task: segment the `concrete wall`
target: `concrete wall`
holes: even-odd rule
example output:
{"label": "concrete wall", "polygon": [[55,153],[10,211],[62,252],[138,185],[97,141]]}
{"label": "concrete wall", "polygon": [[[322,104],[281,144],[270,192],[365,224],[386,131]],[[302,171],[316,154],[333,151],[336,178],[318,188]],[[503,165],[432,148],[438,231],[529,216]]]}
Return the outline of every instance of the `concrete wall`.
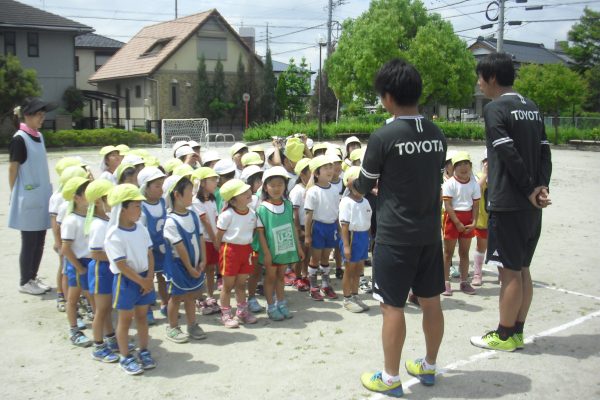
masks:
{"label": "concrete wall", "polygon": [[97,90],[97,87],[88,83],[88,79],[95,73],[95,51],[92,49],[75,49],[75,55],[79,60],[79,71],[76,71],[76,87],[81,90]]}

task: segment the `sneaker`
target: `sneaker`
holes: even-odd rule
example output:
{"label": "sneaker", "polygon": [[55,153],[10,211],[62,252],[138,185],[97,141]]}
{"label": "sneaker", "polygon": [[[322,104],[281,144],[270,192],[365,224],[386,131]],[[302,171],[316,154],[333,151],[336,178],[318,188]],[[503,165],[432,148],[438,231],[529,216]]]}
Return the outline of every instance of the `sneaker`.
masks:
{"label": "sneaker", "polygon": [[257,301],[256,297],[252,297],[248,299],[248,308],[250,312],[254,313],[258,313],[263,312],[265,308],[259,304],[258,299]]}
{"label": "sneaker", "polygon": [[201,340],[206,339],[207,335],[206,334],[200,326],[196,323],[192,325],[187,327],[187,333],[190,338],[197,340]]}
{"label": "sneaker", "polygon": [[197,299],[196,306],[201,315],[210,315],[214,313],[213,309],[212,307],[208,305],[206,301],[202,301],[198,300]]}
{"label": "sneaker", "polygon": [[472,279],[471,284],[474,286],[482,286],[482,278],[481,274],[474,274]]}
{"label": "sneaker", "polygon": [[[112,352],[119,352],[118,342],[117,341],[116,336],[113,336],[109,337],[104,337],[104,341]],[[130,352],[134,350],[136,346],[132,343],[128,343],[128,351]]]}
{"label": "sneaker", "polygon": [[222,315],[221,316],[221,321],[226,328],[238,328],[239,326],[239,322],[231,316],[231,309],[232,308],[228,307],[226,308],[222,308],[221,311]]}
{"label": "sneaker", "polygon": [[446,281],[445,284],[445,291],[441,294],[444,296],[452,296],[452,291],[450,282]]}
{"label": "sneaker", "polygon": [[141,350],[139,353],[139,358],[142,370],[147,370],[151,369],[156,368],[157,364],[155,360],[153,358],[149,350],[145,349],[146,350]]}
{"label": "sneaker", "polygon": [[218,279],[217,277],[217,289],[218,291],[222,291],[223,285],[223,280],[220,276]]}
{"label": "sneaker", "polygon": [[363,294],[364,293],[368,294],[372,293],[372,287],[368,277],[362,276],[364,277],[360,277],[359,284],[359,288]]}
{"label": "sneaker", "polygon": [[287,305],[287,301],[285,300],[278,302],[276,306],[279,311],[284,317],[285,319],[289,319],[293,318],[293,316],[289,310],[288,306]]}
{"label": "sneaker", "polygon": [[267,311],[268,318],[274,321],[281,321],[285,319],[285,317],[281,312],[277,306],[275,304],[271,304],[270,306],[269,304]]}
{"label": "sneaker", "polygon": [[107,343],[102,343],[102,345],[96,346],[92,353],[92,357],[94,360],[101,361],[107,363],[113,363],[119,361],[119,356],[114,353],[106,344]]}
{"label": "sneaker", "polygon": [[471,344],[477,347],[494,350],[500,351],[513,352],[516,348],[516,343],[512,337],[507,338],[507,340],[501,340],[497,332],[498,331],[491,331],[486,334],[482,336],[475,336],[470,339]]}
{"label": "sneaker", "polygon": [[477,293],[476,292],[469,282],[464,281],[460,283],[460,290],[464,293],[469,295],[473,295]]}
{"label": "sneaker", "polygon": [[451,265],[450,268],[450,277],[453,278],[458,278],[460,277],[460,273],[458,267]]}
{"label": "sneaker", "polygon": [[19,292],[34,295],[40,295],[45,293],[46,291],[38,286],[36,282],[33,280],[28,281],[25,285],[19,286]]}
{"label": "sneaker", "polygon": [[154,317],[152,309],[148,308],[147,317],[147,321],[150,326],[156,325],[156,321]]}
{"label": "sneaker", "polygon": [[87,326],[84,320],[79,316],[77,318],[77,327],[79,330],[83,330],[87,329]]}
{"label": "sneaker", "polygon": [[348,311],[354,313],[360,313],[364,311],[362,307],[357,303],[353,297],[348,298],[344,297],[343,303],[343,307]]}
{"label": "sneaker", "polygon": [[310,288],[310,296],[313,300],[318,301],[323,301],[324,299],[324,298],[320,293],[320,287]]}
{"label": "sneaker", "polygon": [[85,334],[78,330],[71,333],[70,338],[71,343],[76,346],[86,348],[92,345],[93,343]]}
{"label": "sneaker", "polygon": [[289,271],[284,274],[284,285],[287,286],[291,286],[293,285],[296,278],[296,274],[292,271]]}
{"label": "sneaker", "polygon": [[86,306],[85,319],[89,322],[93,322],[94,318],[94,313],[92,308],[91,305],[87,305],[89,306]]}
{"label": "sneaker", "polygon": [[325,287],[322,287],[322,291],[328,299],[337,299],[338,297],[338,296],[333,289],[329,286]]}
{"label": "sneaker", "polygon": [[221,309],[216,300],[216,299],[210,297],[206,299],[206,302],[207,306],[211,308],[213,312],[213,314],[222,312],[221,311]]}
{"label": "sneaker", "polygon": [[236,312],[236,318],[240,324],[254,324],[257,322],[257,318],[249,311],[247,302],[244,303],[240,304],[239,304],[237,309]]}
{"label": "sneaker", "polygon": [[189,341],[189,337],[186,333],[182,332],[181,328],[178,326],[172,328],[168,325],[166,328],[166,338],[171,341],[175,343],[180,343],[178,344],[186,343]]}
{"label": "sneaker", "polygon": [[303,281],[305,288],[306,286],[306,291],[310,290],[310,281],[308,277],[303,277],[302,280]]}
{"label": "sneaker", "polygon": [[144,371],[143,369],[137,361],[131,354],[126,357],[122,357],[119,363],[120,367],[129,375],[141,375]]}
{"label": "sneaker", "polygon": [[167,317],[167,306],[165,305],[161,307],[160,310],[161,315],[164,315],[162,316]]}
{"label": "sneaker", "polygon": [[264,296],[264,285],[262,283],[258,283],[257,285],[256,294],[262,296]]}
{"label": "sneaker", "polygon": [[335,275],[336,278],[341,280],[342,278],[343,280],[344,270],[341,268],[336,268]]}
{"label": "sneaker", "polygon": [[514,333],[512,337],[513,341],[515,342],[516,350],[520,350],[524,349],[524,342],[523,333]]}
{"label": "sneaker", "polygon": [[367,305],[366,305],[358,295],[353,295],[353,298],[357,305],[358,304],[363,310],[363,311],[367,311],[371,308]]}
{"label": "sneaker", "polygon": [[408,373],[413,376],[417,378],[423,385],[428,386],[433,386],[435,382],[435,376],[436,372],[435,369],[424,369],[424,359],[417,359],[415,360],[410,360],[405,363],[405,367]]}
{"label": "sneaker", "polygon": [[390,385],[383,382],[381,372],[368,372],[361,375],[361,381],[364,387],[369,390],[375,392],[381,393],[387,396],[394,397],[402,397],[403,395],[402,383],[399,381]]}
{"label": "sneaker", "polygon": [[418,297],[411,292],[410,294],[409,292],[408,300],[409,302],[417,306],[421,306],[420,305]]}
{"label": "sneaker", "polygon": [[66,301],[64,297],[63,296],[59,296],[57,299],[57,304],[56,306],[58,311],[61,312],[65,312],[66,310]]}
{"label": "sneaker", "polygon": [[47,292],[51,291],[51,287],[45,283],[39,278],[35,278],[34,281],[37,285],[40,288]]}

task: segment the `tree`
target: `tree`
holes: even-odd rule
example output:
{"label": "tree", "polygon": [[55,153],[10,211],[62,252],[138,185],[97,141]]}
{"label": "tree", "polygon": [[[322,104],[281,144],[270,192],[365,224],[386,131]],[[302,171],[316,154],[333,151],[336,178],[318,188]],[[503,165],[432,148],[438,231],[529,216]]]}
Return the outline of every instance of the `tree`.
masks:
{"label": "tree", "polygon": [[23,69],[18,58],[10,54],[7,56],[0,56],[0,119],[13,115],[13,109],[18,105],[22,104],[27,97],[33,97],[40,96],[41,90],[37,80],[36,70],[30,69]]}
{"label": "tree", "polygon": [[271,122],[276,120],[276,97],[277,79],[274,74],[271,53],[270,49],[267,49],[267,51],[263,73],[263,81],[260,102],[260,108],[262,120],[266,122]]}
{"label": "tree", "polygon": [[227,111],[234,107],[235,105],[227,101],[225,78],[223,65],[220,59],[216,63],[213,79],[212,90],[212,97],[208,106],[211,120],[215,123],[218,130],[219,121]]}
{"label": "tree", "polygon": [[[337,105],[337,100],[334,93],[330,87],[327,74],[323,71],[323,79],[321,85],[323,92],[321,99],[321,112],[324,122],[334,121],[336,117]],[[310,100],[310,108],[311,116],[318,118],[319,88],[319,81],[320,77],[318,73],[315,81],[314,92]]]}
{"label": "tree", "polygon": [[206,64],[205,59],[203,53],[198,61],[197,78],[196,103],[196,111],[200,117],[206,117],[210,115],[210,111],[209,106],[212,96],[211,89],[207,73]]}
{"label": "tree", "polygon": [[259,109],[258,104],[260,104],[260,89],[257,82],[256,58],[254,54],[249,53],[247,60],[248,66],[246,82],[246,91],[250,96],[250,101],[248,104],[249,121],[254,121],[258,120],[260,113]]}
{"label": "tree", "polygon": [[83,92],[75,87],[71,86],[66,89],[63,95],[63,101],[65,105],[65,110],[71,115],[74,122],[79,123],[83,118],[83,110],[85,103],[85,97],[83,96]]}
{"label": "tree", "polygon": [[295,65],[295,61],[292,57],[287,68],[279,77],[276,93],[278,107],[286,117],[295,120],[301,115],[306,113],[306,102],[310,89],[310,72],[305,58],[303,57],[299,66]]}
{"label": "tree", "polygon": [[589,89],[585,108],[591,111],[600,112],[600,12],[594,11],[586,7],[579,23],[575,24],[568,33],[568,37],[570,42],[565,48],[566,53],[576,62],[574,69],[583,75],[588,85]]}
{"label": "tree", "polygon": [[420,104],[443,104],[459,108],[471,102],[474,88],[477,78],[475,71],[476,67],[475,59],[463,41],[454,34],[452,25],[448,21],[432,20],[419,29],[406,54],[407,59],[417,68],[423,78],[423,91]]}
{"label": "tree", "polygon": [[[559,117],[561,110],[570,110],[574,107],[581,106],[584,102],[586,87],[586,83],[578,74],[562,64],[552,64],[538,65],[533,64],[529,65],[524,65],[519,69],[517,78],[513,87],[521,94],[532,99],[538,106],[541,111],[555,117]],[[558,135],[558,125],[555,123],[555,143],[557,143]]]}
{"label": "tree", "polygon": [[232,127],[234,121],[240,114],[244,109],[243,94],[245,93],[246,85],[246,74],[245,67],[240,53],[238,60],[236,79],[234,83],[233,89],[230,93],[230,103],[234,106],[229,109],[230,123],[230,127]]}
{"label": "tree", "polygon": [[334,53],[327,59],[325,68],[329,77],[330,85],[337,97],[344,103],[353,101],[355,96],[370,102],[374,102],[373,81],[376,73],[383,64],[393,58],[403,56],[410,46],[412,39],[416,36],[419,27],[426,25],[428,21],[440,19],[436,14],[428,15],[423,3],[417,0],[372,0],[369,9],[356,19],[344,21],[341,37]]}

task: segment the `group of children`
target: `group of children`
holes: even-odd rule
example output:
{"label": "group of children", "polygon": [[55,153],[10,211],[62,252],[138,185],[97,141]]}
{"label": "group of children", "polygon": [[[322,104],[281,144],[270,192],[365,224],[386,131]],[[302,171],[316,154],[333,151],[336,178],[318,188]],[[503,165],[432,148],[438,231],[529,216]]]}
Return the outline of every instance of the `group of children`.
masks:
{"label": "group of children", "polygon": [[[205,339],[206,335],[196,320],[196,309],[203,315],[219,313],[222,324],[228,329],[258,322],[255,314],[265,309],[257,299],[257,293],[265,294],[267,317],[276,322],[294,317],[285,298],[284,285],[293,286],[317,301],[339,298],[331,285],[329,261],[330,255],[339,260],[335,275],[343,279],[344,308],[352,312],[361,312],[369,308],[358,296],[359,282],[369,250],[372,211],[368,201],[352,188],[352,181],[359,176],[362,151],[360,141],[354,137],[347,140],[345,149],[326,143],[313,144],[303,135],[294,135],[281,146],[278,140],[268,152],[260,146],[233,145],[226,159],[211,151],[201,153],[197,142],[177,142],[173,148],[173,158],[161,163],[145,151],[121,145],[101,148],[101,176],[95,180],[88,165],[78,157],[65,157],[55,165],[60,184],[50,201],[52,228],[60,265],[57,275],[58,309],[67,313],[71,344],[81,347],[93,346],[92,358],[109,363],[117,362],[126,373],[136,375],[156,366],[148,345],[148,325],[156,323],[151,306],[160,301],[160,311],[167,319],[166,338],[176,343]],[[129,328],[134,318],[138,334],[138,352],[129,341]],[[179,321],[179,312],[182,302],[187,328],[182,330]],[[86,318],[92,322],[92,337],[85,336]],[[112,309],[117,309],[117,326],[113,326]],[[231,303],[231,291],[235,293],[235,313]]]}

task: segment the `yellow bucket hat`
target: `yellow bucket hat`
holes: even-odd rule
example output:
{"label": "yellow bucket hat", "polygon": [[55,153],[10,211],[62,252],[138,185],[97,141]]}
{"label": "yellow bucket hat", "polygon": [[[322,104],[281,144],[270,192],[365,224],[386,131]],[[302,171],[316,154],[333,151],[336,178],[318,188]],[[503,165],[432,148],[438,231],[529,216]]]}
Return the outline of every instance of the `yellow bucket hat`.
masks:
{"label": "yellow bucket hat", "polygon": [[114,147],[119,151],[120,155],[124,155],[123,156],[128,154],[130,150],[130,147],[124,144],[120,144]]}
{"label": "yellow bucket hat", "polygon": [[125,163],[121,163],[117,168],[114,173],[116,180],[118,183],[124,171],[129,168],[135,168],[135,166],[131,164]]}
{"label": "yellow bucket hat", "polygon": [[105,146],[100,149],[99,154],[103,156],[104,156],[114,151],[119,151],[119,150],[116,146],[110,145],[109,146]]}
{"label": "yellow bucket hat", "polygon": [[247,147],[247,145],[243,143],[234,143],[236,144],[232,145],[229,151],[230,152],[230,156],[232,157],[240,151]]}
{"label": "yellow bucket hat", "polygon": [[285,148],[285,155],[291,162],[296,162],[303,158],[304,150],[304,144],[300,138],[293,137],[287,140]]}
{"label": "yellow bucket hat", "polygon": [[296,175],[300,175],[305,168],[308,167],[311,161],[312,160],[308,158],[304,158],[300,160],[296,163],[294,170],[294,171]]}
{"label": "yellow bucket hat", "polygon": [[84,228],[84,233],[89,234],[90,229],[93,219],[95,211],[95,201],[107,195],[114,186],[112,182],[108,180],[104,179],[99,179],[91,182],[87,187],[85,191],[85,196],[88,203],[88,208]]}
{"label": "yellow bucket hat", "polygon": [[187,164],[183,164],[178,166],[173,170],[173,175],[177,175],[183,177],[183,176],[187,176],[189,177],[194,171],[193,167],[191,165]]}
{"label": "yellow bucket hat", "polygon": [[351,179],[356,179],[360,175],[361,167],[357,166],[350,166],[352,167],[348,168],[344,174],[343,180],[344,186],[348,186],[348,180]]}
{"label": "yellow bucket hat", "polygon": [[255,152],[249,152],[245,154],[244,154],[241,159],[242,164],[244,167],[250,165],[261,165],[264,163],[261,158],[259,154]]}
{"label": "yellow bucket hat", "polygon": [[349,159],[353,162],[356,161],[361,160],[364,154],[364,148],[359,148],[354,150],[350,153]]}
{"label": "yellow bucket hat", "polygon": [[128,153],[128,155],[134,155],[138,156],[142,158],[146,158],[146,157],[150,156],[150,154],[147,150],[143,149],[133,149],[135,150],[130,150]]}
{"label": "yellow bucket hat", "polygon": [[56,163],[55,168],[56,173],[60,176],[65,169],[71,166],[76,166],[81,167],[85,166],[81,159],[74,157],[65,157],[61,159]]}
{"label": "yellow bucket hat", "polygon": [[454,165],[459,162],[463,161],[467,161],[471,162],[471,159],[469,153],[465,151],[457,151],[452,158],[452,164]]}
{"label": "yellow bucket hat", "polygon": [[328,143],[317,143],[313,145],[312,151],[313,153],[319,150],[323,150],[323,149],[327,150],[329,146]]}
{"label": "yellow bucket hat", "polygon": [[220,176],[211,168],[207,167],[201,167],[193,171],[192,176],[195,179],[201,180],[206,179],[212,177],[216,177]]}
{"label": "yellow bucket hat", "polygon": [[249,147],[249,152],[262,153],[264,154],[265,152],[264,148],[260,145],[256,145]]}
{"label": "yellow bucket hat", "polygon": [[244,193],[250,189],[250,185],[246,184],[240,179],[232,179],[224,184],[220,189],[221,196],[225,201],[229,201],[233,198],[243,193]]}
{"label": "yellow bucket hat", "polygon": [[182,161],[176,158],[172,158],[165,162],[163,165],[164,170],[168,173],[170,173],[178,166],[182,165],[183,163]]}
{"label": "yellow bucket hat", "polygon": [[146,167],[158,167],[160,164],[160,162],[158,158],[153,156],[146,156],[142,158]]}
{"label": "yellow bucket hat", "polygon": [[141,194],[138,187],[132,184],[121,184],[116,186],[115,186],[109,191],[107,200],[109,205],[113,207],[126,201],[142,201],[147,199]]}
{"label": "yellow bucket hat", "polygon": [[309,166],[310,170],[314,173],[317,169],[327,164],[333,164],[332,157],[324,155],[322,155],[314,158],[310,161]]}
{"label": "yellow bucket hat", "polygon": [[79,177],[86,178],[88,175],[87,171],[80,165],[74,165],[68,167],[63,170],[60,176],[59,181],[59,186],[62,188],[71,178],[75,177]]}
{"label": "yellow bucket hat", "polygon": [[79,187],[85,183],[90,181],[89,179],[84,177],[75,176],[68,180],[64,185],[62,191],[63,198],[68,201],[72,201]]}

